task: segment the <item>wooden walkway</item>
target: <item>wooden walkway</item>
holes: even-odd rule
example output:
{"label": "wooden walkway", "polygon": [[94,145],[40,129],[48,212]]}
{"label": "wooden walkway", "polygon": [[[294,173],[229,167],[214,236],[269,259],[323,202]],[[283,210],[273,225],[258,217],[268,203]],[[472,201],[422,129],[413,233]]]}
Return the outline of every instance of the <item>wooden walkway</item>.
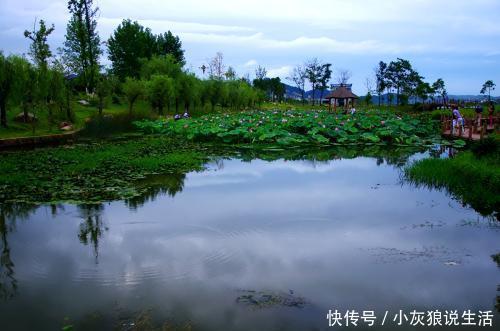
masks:
{"label": "wooden walkway", "polygon": [[499,131],[498,130],[499,117],[494,117],[490,120],[487,116],[482,118],[479,125],[476,119],[468,119],[464,118],[464,125],[458,125],[454,128],[452,128],[453,124],[453,117],[443,116],[441,118],[442,136],[453,137],[471,140],[480,140],[488,136],[488,134]]}

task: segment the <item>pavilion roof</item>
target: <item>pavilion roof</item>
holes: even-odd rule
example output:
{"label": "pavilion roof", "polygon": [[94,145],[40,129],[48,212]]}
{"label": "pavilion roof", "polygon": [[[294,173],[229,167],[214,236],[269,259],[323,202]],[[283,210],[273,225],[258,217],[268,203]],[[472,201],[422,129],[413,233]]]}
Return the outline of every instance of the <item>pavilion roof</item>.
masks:
{"label": "pavilion roof", "polygon": [[331,98],[340,99],[345,99],[349,98],[358,99],[358,96],[353,93],[345,87],[343,86],[341,86],[327,95],[325,98],[328,99],[333,99]]}

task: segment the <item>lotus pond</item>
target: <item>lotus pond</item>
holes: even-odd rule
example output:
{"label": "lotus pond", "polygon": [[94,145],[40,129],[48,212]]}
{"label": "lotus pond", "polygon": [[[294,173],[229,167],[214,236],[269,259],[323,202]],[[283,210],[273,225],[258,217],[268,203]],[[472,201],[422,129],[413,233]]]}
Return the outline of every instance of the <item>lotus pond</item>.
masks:
{"label": "lotus pond", "polygon": [[[337,114],[322,110],[312,111],[299,111],[295,110],[281,111],[255,111],[219,115],[215,114],[207,115],[201,117],[178,120],[139,121],[135,122],[136,127],[146,133],[157,133],[181,136],[188,140],[203,141],[216,141],[235,144],[246,143],[293,145],[309,143],[324,144],[334,143],[339,144],[380,144],[414,146],[431,146],[437,143],[448,144],[448,142],[440,139],[438,122],[407,115],[397,115],[392,112],[375,110],[356,113],[355,115]],[[455,147],[462,147],[466,144],[460,140],[454,142]]]}
{"label": "lotus pond", "polygon": [[[373,145],[369,147],[337,146],[282,147],[275,145],[226,147],[201,144],[197,133],[186,140],[173,139],[169,133],[159,135],[4,154],[0,156],[2,199],[0,206],[1,261],[0,268],[0,320],[2,330],[329,330],[327,310],[374,310],[379,324],[387,310],[389,323],[383,329],[416,329],[408,324],[396,326],[393,321],[398,311],[491,311],[493,325],[498,325],[500,226],[494,217],[483,215],[454,198],[444,190],[416,186],[405,180],[403,168],[410,162],[431,156],[443,157],[446,151],[414,145],[410,147]],[[151,123],[163,130],[181,130],[204,119],[177,122],[168,126]],[[459,326],[453,329],[471,329]]]}

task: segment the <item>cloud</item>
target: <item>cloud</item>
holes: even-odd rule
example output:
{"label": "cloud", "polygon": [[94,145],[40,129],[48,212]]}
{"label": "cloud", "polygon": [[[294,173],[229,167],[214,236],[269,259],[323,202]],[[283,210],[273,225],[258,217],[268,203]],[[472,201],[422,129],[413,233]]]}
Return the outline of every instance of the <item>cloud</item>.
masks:
{"label": "cloud", "polygon": [[279,77],[283,79],[284,79],[289,76],[292,70],[292,67],[287,65],[288,66],[284,66],[276,68],[271,68],[267,70],[267,77],[273,78],[274,77]]}
{"label": "cloud", "polygon": [[255,66],[259,63],[254,59],[252,59],[248,61],[242,66],[246,67],[250,67]]}
{"label": "cloud", "polygon": [[342,41],[327,37],[307,37],[303,36],[287,40],[274,39],[265,37],[261,32],[249,35],[220,34],[210,33],[189,33],[179,33],[183,40],[194,43],[217,44],[230,45],[249,48],[257,48],[265,50],[278,50],[319,49],[322,53],[326,52],[331,53],[350,53],[359,54],[368,52],[386,54],[390,53],[411,52],[422,52],[428,48],[422,44],[402,45],[388,43],[386,44],[376,40]]}
{"label": "cloud", "polygon": [[[155,34],[169,30],[175,33],[189,32],[202,33],[211,33],[244,32],[254,31],[254,29],[249,27],[214,24],[205,24],[193,22],[185,22],[168,20],[148,19],[139,19],[138,22],[142,25],[151,29]],[[123,19],[119,18],[100,17],[99,22],[100,26],[109,27],[112,31],[121,23]]]}
{"label": "cloud", "polygon": [[[499,80],[498,68],[500,49],[500,27],[498,20],[500,0],[419,0],[415,1],[397,0],[274,0],[232,0],[207,0],[107,0],[97,2],[100,9],[97,27],[102,41],[106,40],[120,22],[126,18],[136,20],[156,33],[171,31],[181,38],[188,66],[198,68],[210,54],[220,51],[224,53],[226,62],[242,72],[251,71],[258,63],[283,74],[288,66],[301,63],[308,58],[316,57],[332,63],[336,67],[345,67],[356,73],[352,80],[355,85],[362,86],[366,76],[373,75],[373,67],[379,60],[390,61],[398,57],[408,58],[425,77],[444,77],[450,93],[467,93],[477,81],[488,79]],[[52,51],[62,46],[69,16],[66,0],[0,0],[0,45],[5,54],[28,52],[29,43],[21,32],[32,27],[35,17],[55,24],[56,29],[49,39]]]}

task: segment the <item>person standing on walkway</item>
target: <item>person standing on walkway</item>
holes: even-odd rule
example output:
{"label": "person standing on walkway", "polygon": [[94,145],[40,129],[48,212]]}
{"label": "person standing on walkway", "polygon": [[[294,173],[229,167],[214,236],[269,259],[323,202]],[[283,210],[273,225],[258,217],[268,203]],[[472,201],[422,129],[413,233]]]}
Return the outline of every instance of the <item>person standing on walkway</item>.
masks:
{"label": "person standing on walkway", "polygon": [[477,131],[481,130],[482,123],[482,119],[483,107],[479,104],[477,104],[475,108],[476,116],[475,120],[476,122]]}
{"label": "person standing on walkway", "polygon": [[495,110],[495,108],[493,102],[490,102],[488,109],[488,121],[489,126],[493,126],[493,117]]}

